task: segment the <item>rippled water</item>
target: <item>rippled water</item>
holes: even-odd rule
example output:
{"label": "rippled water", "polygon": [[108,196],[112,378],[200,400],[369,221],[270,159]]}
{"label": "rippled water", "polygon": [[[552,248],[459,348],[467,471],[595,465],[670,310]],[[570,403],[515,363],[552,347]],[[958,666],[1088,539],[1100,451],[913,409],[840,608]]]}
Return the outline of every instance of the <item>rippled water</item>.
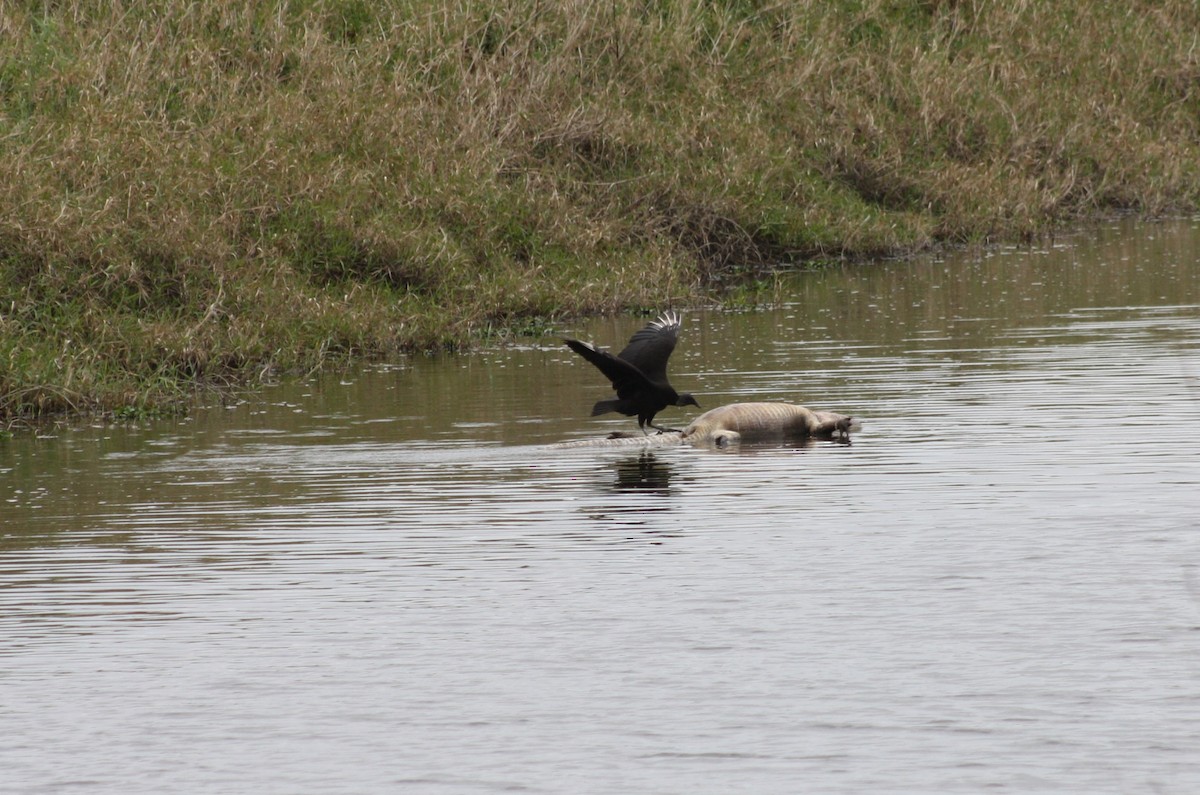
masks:
{"label": "rippled water", "polygon": [[[740,313],[690,312],[671,368],[676,386],[696,392],[705,408],[737,400],[788,399],[857,415],[865,424],[850,446],[546,450],[540,444],[634,427],[628,419],[585,416],[606,390],[598,375],[550,337],[468,358],[415,359],[345,377],[278,386],[234,405],[210,407],[179,423],[80,429],[0,443],[0,791],[19,793],[398,793],[1197,792],[1200,774],[1200,223],[1095,229],[1042,250],[1018,249],[796,275],[777,310]],[[561,331],[617,346],[641,323],[624,317]],[[660,419],[680,424],[691,414],[671,408]]]}

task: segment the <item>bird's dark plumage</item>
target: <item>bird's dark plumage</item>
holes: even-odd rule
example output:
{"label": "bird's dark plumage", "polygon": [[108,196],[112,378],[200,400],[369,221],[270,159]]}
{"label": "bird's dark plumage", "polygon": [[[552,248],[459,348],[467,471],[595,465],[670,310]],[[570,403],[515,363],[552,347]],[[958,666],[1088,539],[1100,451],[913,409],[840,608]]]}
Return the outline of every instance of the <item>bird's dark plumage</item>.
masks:
{"label": "bird's dark plumage", "polygon": [[646,424],[661,431],[668,430],[653,424],[653,417],[666,406],[699,405],[690,393],[677,393],[667,380],[666,364],[676,344],[681,323],[678,314],[667,312],[634,334],[624,349],[617,355],[573,339],[563,339],[567,346],[599,369],[612,383],[617,393],[617,399],[598,401],[593,408],[592,416],[613,411],[638,418],[639,427],[645,432]]}

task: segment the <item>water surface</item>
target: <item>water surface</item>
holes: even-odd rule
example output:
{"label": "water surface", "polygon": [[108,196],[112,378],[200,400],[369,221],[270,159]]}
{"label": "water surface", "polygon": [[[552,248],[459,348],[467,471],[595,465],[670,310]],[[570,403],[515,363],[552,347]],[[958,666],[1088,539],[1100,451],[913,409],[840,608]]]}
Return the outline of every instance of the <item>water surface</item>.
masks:
{"label": "water surface", "polygon": [[[415,358],[346,375],[280,385],[174,423],[77,429],[0,441],[0,791],[18,793],[398,793],[1197,792],[1200,776],[1200,223],[1114,224],[1045,245],[840,268],[790,278],[777,308],[751,312],[688,311],[671,378],[708,407],[739,400],[791,400],[855,415],[865,424],[850,444],[747,446],[733,450],[547,450],[542,444],[637,427],[627,417],[588,418],[590,403],[608,395],[600,375],[551,337],[463,358]],[[617,317],[559,331],[618,347],[643,321]],[[659,419],[681,425],[695,412],[669,408]]]}

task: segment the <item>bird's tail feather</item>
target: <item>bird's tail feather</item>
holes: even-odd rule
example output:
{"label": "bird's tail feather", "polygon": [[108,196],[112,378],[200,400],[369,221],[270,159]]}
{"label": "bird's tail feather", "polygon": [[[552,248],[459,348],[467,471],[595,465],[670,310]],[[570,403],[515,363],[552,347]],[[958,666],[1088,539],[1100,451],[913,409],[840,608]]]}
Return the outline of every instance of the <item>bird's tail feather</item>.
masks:
{"label": "bird's tail feather", "polygon": [[592,411],[591,416],[595,416],[606,413],[616,411],[618,410],[618,400],[602,400],[595,403]]}

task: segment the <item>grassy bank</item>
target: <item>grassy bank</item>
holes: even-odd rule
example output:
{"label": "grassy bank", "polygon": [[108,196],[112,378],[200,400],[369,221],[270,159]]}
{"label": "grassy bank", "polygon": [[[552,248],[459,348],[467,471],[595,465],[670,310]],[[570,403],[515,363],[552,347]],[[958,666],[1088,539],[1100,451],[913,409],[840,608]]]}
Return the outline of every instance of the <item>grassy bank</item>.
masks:
{"label": "grassy bank", "polygon": [[1152,214],[1200,205],[1200,9],[1190,0],[1128,4],[848,0],[806,4],[755,2],[524,2],[313,0],[273,2],[7,2],[0,10],[0,424],[58,413],[104,410],[128,414],[178,405],[201,383],[243,383],[269,372],[315,368],[329,359],[465,346],[486,334],[532,326],[568,314],[683,302],[781,263],[919,249],[937,242],[1033,237],[1070,220],[1121,207]]}

